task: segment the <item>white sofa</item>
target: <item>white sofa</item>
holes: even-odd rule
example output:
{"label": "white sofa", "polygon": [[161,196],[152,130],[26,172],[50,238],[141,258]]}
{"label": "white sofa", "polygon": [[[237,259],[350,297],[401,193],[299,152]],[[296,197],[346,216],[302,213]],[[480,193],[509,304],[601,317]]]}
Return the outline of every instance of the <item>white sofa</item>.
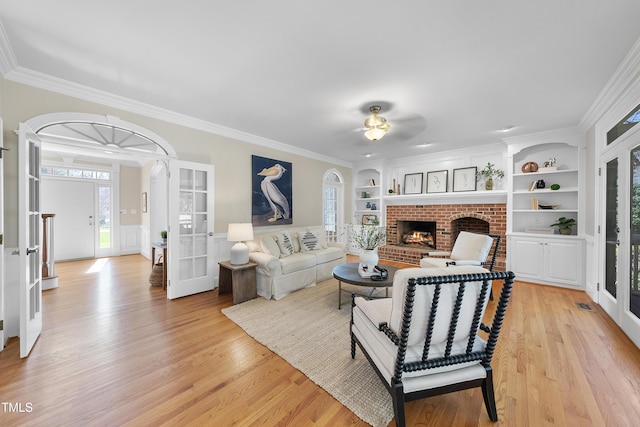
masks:
{"label": "white sofa", "polygon": [[345,245],[336,243],[327,243],[324,232],[323,227],[296,227],[278,231],[262,233],[255,233],[253,241],[247,242],[250,252],[249,256],[251,261],[256,263],[257,294],[268,299],[279,299],[292,292],[331,278],[334,267],[346,263],[346,250]]}

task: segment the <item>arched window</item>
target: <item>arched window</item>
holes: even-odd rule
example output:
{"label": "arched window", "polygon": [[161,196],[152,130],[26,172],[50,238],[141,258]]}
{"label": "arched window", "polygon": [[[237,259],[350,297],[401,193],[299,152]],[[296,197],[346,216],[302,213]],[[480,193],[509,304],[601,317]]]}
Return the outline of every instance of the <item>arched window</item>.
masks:
{"label": "arched window", "polygon": [[338,242],[340,239],[340,234],[343,224],[344,188],[344,181],[340,172],[335,169],[330,169],[324,174],[323,183],[323,223],[327,241],[330,242]]}

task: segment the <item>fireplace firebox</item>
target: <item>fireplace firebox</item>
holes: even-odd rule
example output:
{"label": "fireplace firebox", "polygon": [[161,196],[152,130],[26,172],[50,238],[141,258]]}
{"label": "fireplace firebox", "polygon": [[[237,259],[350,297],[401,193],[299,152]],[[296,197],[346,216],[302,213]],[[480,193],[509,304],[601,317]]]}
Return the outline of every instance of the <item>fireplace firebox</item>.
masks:
{"label": "fireplace firebox", "polygon": [[419,248],[436,248],[436,221],[408,221],[398,220],[396,224],[397,228],[397,240],[396,244],[399,246],[407,246]]}

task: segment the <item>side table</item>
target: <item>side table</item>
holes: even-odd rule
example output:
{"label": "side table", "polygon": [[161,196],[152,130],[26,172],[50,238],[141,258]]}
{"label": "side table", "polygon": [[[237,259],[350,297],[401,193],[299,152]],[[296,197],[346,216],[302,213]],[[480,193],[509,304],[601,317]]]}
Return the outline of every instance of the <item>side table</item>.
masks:
{"label": "side table", "polygon": [[162,282],[162,286],[163,290],[166,290],[167,282],[167,242],[153,242],[151,245],[152,254],[151,256],[152,264],[152,268],[156,261],[156,257],[155,252],[156,248],[162,249],[162,255],[163,259],[162,266],[163,277]]}
{"label": "side table", "polygon": [[233,297],[233,305],[238,304],[257,297],[256,270],[257,263],[250,262],[246,264],[236,265],[231,264],[230,261],[219,261],[220,268],[219,273],[219,295],[225,294],[231,292]]}

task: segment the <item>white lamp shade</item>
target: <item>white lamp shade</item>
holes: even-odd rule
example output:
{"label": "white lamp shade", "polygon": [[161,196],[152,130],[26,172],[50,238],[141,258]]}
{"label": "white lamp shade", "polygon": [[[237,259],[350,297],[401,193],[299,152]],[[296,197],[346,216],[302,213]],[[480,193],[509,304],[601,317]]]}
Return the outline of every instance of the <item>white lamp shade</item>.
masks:
{"label": "white lamp shade", "polygon": [[253,229],[251,223],[230,223],[228,226],[228,230],[227,241],[233,241],[237,242],[253,240]]}

